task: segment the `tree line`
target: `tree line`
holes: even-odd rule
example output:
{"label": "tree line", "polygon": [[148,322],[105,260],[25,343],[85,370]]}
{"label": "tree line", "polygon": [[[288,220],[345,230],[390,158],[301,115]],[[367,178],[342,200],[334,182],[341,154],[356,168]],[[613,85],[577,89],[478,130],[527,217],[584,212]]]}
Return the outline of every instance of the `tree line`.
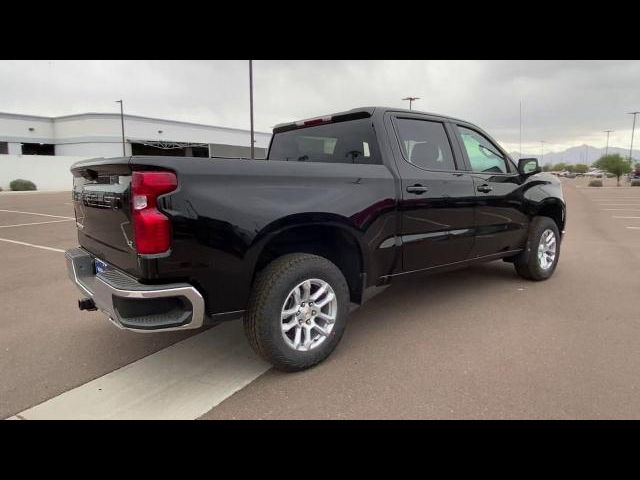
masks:
{"label": "tree line", "polygon": [[[631,162],[624,158],[619,154],[612,154],[601,157],[591,165],[594,167],[609,173],[615,176],[619,185],[620,181],[620,177],[631,172],[633,168],[640,176],[640,163],[636,163],[634,168]],[[590,167],[588,165],[580,163],[576,164],[570,164],[563,162],[555,164],[547,164],[542,167],[543,171],[552,172],[566,171],[578,174],[583,174],[588,172]]]}
{"label": "tree line", "polygon": [[558,172],[563,171],[567,171],[573,173],[585,173],[589,171],[589,166],[585,164],[580,163],[576,164],[571,164],[563,162],[560,162],[556,164],[547,164],[543,165],[542,169],[547,172],[552,171],[556,171]]}

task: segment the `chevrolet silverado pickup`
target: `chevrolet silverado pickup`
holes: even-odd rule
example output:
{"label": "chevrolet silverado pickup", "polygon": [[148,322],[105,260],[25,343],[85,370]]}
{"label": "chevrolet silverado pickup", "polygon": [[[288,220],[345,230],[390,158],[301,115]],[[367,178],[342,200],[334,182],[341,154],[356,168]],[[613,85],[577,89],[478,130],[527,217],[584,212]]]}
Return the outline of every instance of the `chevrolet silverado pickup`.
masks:
{"label": "chevrolet silverado pickup", "polygon": [[567,216],[560,181],[541,171],[535,158],[513,160],[486,132],[469,122],[444,116],[392,108],[370,107],[275,126],[266,159],[141,156],[81,161],[71,167],[79,247],[65,252],[69,275],[82,294],[78,307],[83,310],[100,310],[118,327],[144,333],[196,329],[242,316],[248,341],[257,353],[282,371],[308,369],[329,356],[343,336],[351,304],[362,304],[369,288],[384,285],[401,275],[443,271],[497,259],[512,262],[518,275],[532,281],[548,280],[557,266]]}

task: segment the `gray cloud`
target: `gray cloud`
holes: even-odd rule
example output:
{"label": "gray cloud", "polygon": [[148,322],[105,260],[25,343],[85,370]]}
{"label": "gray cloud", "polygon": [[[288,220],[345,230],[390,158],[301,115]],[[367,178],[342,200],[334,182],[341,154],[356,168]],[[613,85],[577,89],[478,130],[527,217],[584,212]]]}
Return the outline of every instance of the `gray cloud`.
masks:
{"label": "gray cloud", "polygon": [[[640,109],[640,61],[254,61],[254,93],[256,129],[266,131],[278,123],[368,105],[403,106],[402,97],[412,95],[421,97],[415,109],[452,115],[475,122],[492,134],[510,151],[519,148],[519,103],[522,99],[524,116],[523,151],[539,151],[540,139],[548,142],[544,149],[557,150],[584,143],[603,147],[606,138],[603,129],[614,129],[610,142],[612,146],[628,147],[631,130],[631,117],[626,112]],[[123,98],[128,113],[244,128],[248,128],[248,61],[0,61],[0,111],[44,115],[61,115],[90,111],[117,111],[116,99]]]}

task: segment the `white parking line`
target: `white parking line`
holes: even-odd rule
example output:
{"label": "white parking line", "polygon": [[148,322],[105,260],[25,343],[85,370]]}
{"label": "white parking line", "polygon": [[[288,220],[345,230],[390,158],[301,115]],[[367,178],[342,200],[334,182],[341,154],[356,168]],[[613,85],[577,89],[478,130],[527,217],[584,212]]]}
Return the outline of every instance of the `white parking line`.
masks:
{"label": "white parking line", "polygon": [[640,219],[640,216],[614,216],[611,218],[624,219]]}
{"label": "white parking line", "polygon": [[244,337],[241,321],[230,321],[187,339],[22,412],[17,415],[27,420],[34,419],[196,419],[251,382],[271,367],[255,355]]}
{"label": "white parking line", "polygon": [[17,213],[35,215],[48,217],[59,218],[67,219],[71,220],[75,220],[75,218],[73,217],[55,215],[30,212],[23,211],[9,210],[0,209],[0,212],[13,213]]}
{"label": "white parking line", "polygon": [[65,251],[66,250],[56,248],[38,245],[33,244],[4,238],[0,238],[0,241],[21,245],[28,246],[35,248],[41,249],[58,252],[64,253]]}
{"label": "white parking line", "polygon": [[24,226],[39,225],[57,223],[68,222],[74,220],[72,219],[65,219],[63,220],[57,220],[42,222],[27,223],[21,224],[4,225],[0,225],[0,228],[19,227]]}
{"label": "white parking line", "polygon": [[613,208],[608,208],[604,209],[600,209],[603,211],[625,211],[640,212],[640,209],[631,209]]}
{"label": "white parking line", "polygon": [[608,207],[613,206],[640,206],[640,203],[615,203],[607,204],[609,203],[604,203],[599,206],[604,206]]}
{"label": "white parking line", "polygon": [[627,226],[626,228],[628,229],[639,230],[640,230],[640,227]]}
{"label": "white parking line", "polygon": [[9,196],[18,195],[31,196],[29,195],[54,194],[65,193],[70,194],[70,191],[66,190],[38,190],[36,191],[6,191],[0,192],[0,196],[5,196],[3,195]]}

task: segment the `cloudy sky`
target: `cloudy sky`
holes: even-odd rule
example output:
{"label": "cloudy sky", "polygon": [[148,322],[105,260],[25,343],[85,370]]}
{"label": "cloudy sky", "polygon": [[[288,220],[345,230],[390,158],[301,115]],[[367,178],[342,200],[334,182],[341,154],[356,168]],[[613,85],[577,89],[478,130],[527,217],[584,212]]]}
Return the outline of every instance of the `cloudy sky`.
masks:
{"label": "cloudy sky", "polygon": [[[254,97],[256,130],[267,131],[275,124],[368,105],[407,106],[401,99],[409,95],[421,97],[414,105],[415,109],[455,116],[476,123],[490,133],[510,151],[519,150],[519,105],[522,100],[523,118],[523,152],[539,153],[541,139],[546,142],[545,151],[556,151],[585,143],[602,148],[606,140],[605,129],[613,129],[609,145],[628,148],[631,135],[632,116],[625,113],[640,109],[640,61],[269,61],[254,61]],[[119,106],[113,100],[124,99],[126,113],[241,128],[249,128],[248,61],[0,61],[0,112],[53,116],[87,112],[118,112]],[[640,118],[635,138],[640,146]]]}

